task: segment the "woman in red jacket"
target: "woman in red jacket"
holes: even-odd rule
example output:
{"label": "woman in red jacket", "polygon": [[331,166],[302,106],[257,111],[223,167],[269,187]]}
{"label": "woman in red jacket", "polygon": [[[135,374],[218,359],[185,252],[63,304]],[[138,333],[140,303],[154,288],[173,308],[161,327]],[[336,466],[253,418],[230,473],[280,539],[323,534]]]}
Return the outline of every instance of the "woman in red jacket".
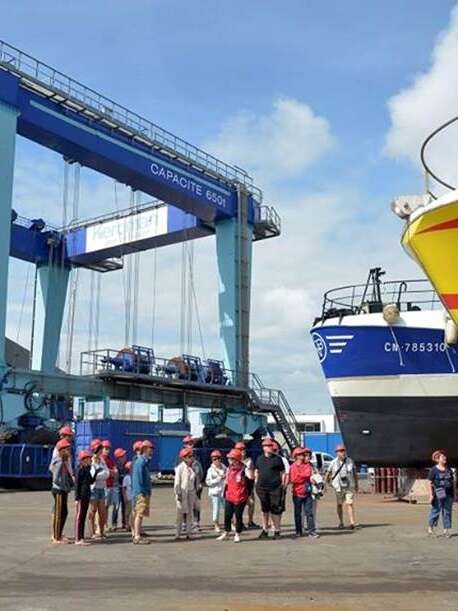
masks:
{"label": "woman in red jacket", "polygon": [[290,469],[289,477],[292,488],[292,495],[294,507],[294,511],[295,527],[296,531],[295,536],[300,538],[303,534],[303,518],[304,512],[306,517],[308,536],[315,538],[319,537],[316,531],[313,510],[313,502],[311,480],[313,473],[313,467],[310,461],[312,452],[306,448],[295,448],[293,451],[293,457],[295,461]]}
{"label": "woman in red jacket", "polygon": [[229,535],[231,531],[232,518],[235,514],[236,526],[236,531],[234,537],[234,542],[240,542],[240,534],[243,529],[243,512],[249,496],[248,480],[254,480],[254,470],[244,467],[242,450],[232,449],[227,456],[229,464],[226,474],[224,496],[225,502],[224,533],[216,539],[223,542]]}

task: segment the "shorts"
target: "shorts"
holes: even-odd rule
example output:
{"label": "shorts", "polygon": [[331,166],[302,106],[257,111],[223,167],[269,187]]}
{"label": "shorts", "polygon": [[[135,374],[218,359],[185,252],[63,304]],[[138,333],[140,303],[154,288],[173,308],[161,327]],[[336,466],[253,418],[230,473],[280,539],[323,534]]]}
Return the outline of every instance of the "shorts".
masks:
{"label": "shorts", "polygon": [[273,490],[269,490],[256,488],[256,491],[260,501],[261,507],[261,511],[264,513],[270,513],[274,515],[281,515],[284,510],[284,500],[285,496],[283,487],[278,487]]}
{"label": "shorts", "polygon": [[335,490],[336,494],[337,505],[347,504],[348,505],[352,505],[353,503],[354,497],[354,493],[351,491],[347,491],[343,490],[341,491],[336,491]]}
{"label": "shorts", "polygon": [[90,498],[91,502],[96,502],[105,501],[106,497],[106,489],[104,488],[95,488],[91,490],[91,496]]}
{"label": "shorts", "polygon": [[134,510],[136,515],[138,515],[141,517],[149,516],[150,510],[150,496],[140,495],[135,498]]}

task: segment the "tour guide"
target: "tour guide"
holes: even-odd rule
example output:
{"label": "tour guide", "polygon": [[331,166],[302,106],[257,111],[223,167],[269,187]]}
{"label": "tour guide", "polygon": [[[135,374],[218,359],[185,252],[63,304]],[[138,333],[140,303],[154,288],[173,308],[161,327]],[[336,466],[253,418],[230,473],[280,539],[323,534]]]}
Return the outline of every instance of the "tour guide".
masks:
{"label": "tour guide", "polygon": [[285,488],[286,490],[285,468],[282,458],[274,453],[274,443],[272,439],[267,438],[262,441],[263,454],[258,457],[255,467],[255,481],[256,491],[260,501],[262,513],[262,530],[259,536],[260,540],[268,537],[269,520],[271,516],[274,527],[274,539],[280,538],[281,516],[283,511]]}

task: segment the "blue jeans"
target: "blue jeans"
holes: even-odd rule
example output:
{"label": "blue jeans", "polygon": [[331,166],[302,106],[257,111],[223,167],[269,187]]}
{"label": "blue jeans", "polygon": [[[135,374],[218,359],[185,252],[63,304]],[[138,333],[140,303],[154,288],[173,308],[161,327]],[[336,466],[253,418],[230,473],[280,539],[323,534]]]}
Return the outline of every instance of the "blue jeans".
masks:
{"label": "blue jeans", "polygon": [[217,495],[213,496],[211,496],[212,508],[212,519],[213,523],[215,523],[219,522],[220,511],[224,508],[224,500],[221,496]]}
{"label": "blue jeans", "polygon": [[305,513],[307,527],[308,534],[315,532],[315,526],[313,508],[313,499],[311,495],[304,497],[293,496],[294,514],[296,534],[301,535],[303,534],[303,517]]}
{"label": "blue jeans", "polygon": [[442,515],[443,528],[447,530],[451,528],[452,522],[452,517],[453,497],[447,495],[444,499],[439,499],[435,496],[433,501],[429,518],[429,526],[432,528],[438,526],[439,516]]}

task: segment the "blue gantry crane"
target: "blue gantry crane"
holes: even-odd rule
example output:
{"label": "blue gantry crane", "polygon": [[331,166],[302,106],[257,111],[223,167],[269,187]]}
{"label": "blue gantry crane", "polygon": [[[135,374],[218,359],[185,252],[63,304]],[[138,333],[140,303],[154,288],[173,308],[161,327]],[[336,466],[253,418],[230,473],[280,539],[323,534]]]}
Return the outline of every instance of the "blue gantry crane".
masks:
{"label": "blue gantry crane", "polygon": [[[250,302],[252,243],[280,235],[280,219],[274,208],[263,203],[262,194],[244,170],[225,163],[65,75],[0,40],[0,376],[4,418],[23,413],[25,406],[35,412],[46,410],[54,397],[76,397],[101,400],[106,405],[105,416],[109,418],[109,400],[143,401],[184,408],[188,405],[210,408],[221,429],[221,414],[238,414],[232,428],[237,434],[252,432],[265,424],[265,412],[273,412],[291,448],[299,442],[294,416],[283,394],[265,388],[256,377],[250,375],[249,358]],[[215,235],[219,280],[219,327],[226,367],[217,375],[195,379],[170,374],[165,363],[156,362],[148,371],[113,367],[113,356],[86,355],[83,360],[93,368],[75,376],[55,371],[70,272],[75,266],[102,272],[112,272],[121,268],[124,255],[198,238]],[[57,152],[66,159],[97,171],[155,198],[153,202],[130,209],[71,224],[59,230],[47,226],[42,219],[23,219],[12,209],[15,145],[17,134]],[[8,267],[9,255],[36,264],[38,281],[34,326],[33,351],[30,368],[11,367],[5,357]],[[207,361],[206,371],[218,372],[218,363]]]}

